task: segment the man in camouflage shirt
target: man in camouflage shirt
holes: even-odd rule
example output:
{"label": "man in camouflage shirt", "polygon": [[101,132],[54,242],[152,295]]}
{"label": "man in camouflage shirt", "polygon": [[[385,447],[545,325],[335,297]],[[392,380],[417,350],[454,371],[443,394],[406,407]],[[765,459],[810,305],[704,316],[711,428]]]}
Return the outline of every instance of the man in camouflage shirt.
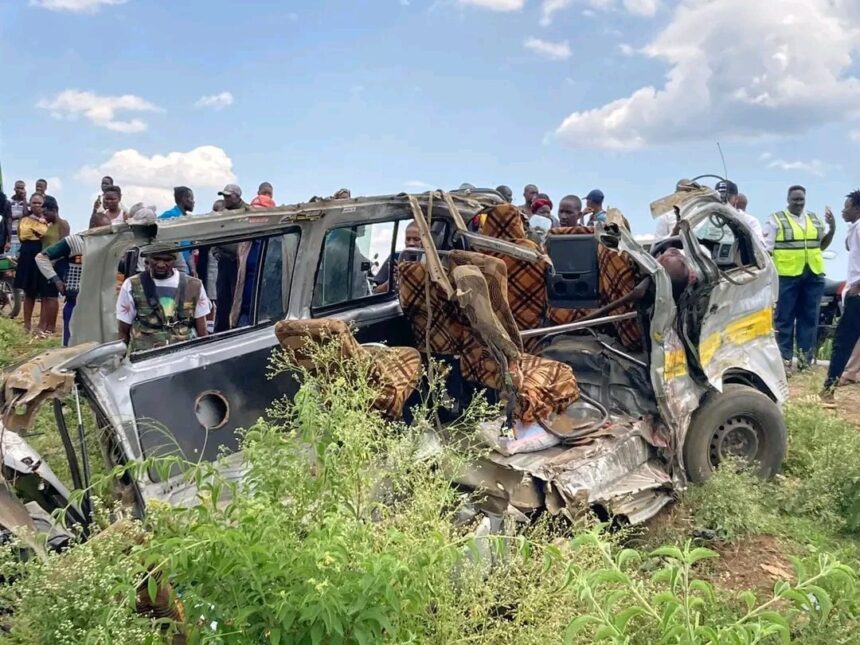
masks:
{"label": "man in camouflage shirt", "polygon": [[119,337],[127,343],[131,352],[155,348],[207,335],[206,317],[212,308],[201,281],[175,269],[176,253],[159,251],[147,257],[147,270],[125,280],[121,288],[116,307]]}

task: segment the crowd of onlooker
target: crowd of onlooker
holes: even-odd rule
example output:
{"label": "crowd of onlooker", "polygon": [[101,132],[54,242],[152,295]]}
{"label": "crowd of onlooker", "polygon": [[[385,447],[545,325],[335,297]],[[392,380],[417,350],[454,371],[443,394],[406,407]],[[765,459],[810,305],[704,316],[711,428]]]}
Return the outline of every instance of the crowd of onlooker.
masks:
{"label": "crowd of onlooker", "polygon": [[[819,310],[824,284],[824,252],[836,236],[836,219],[828,207],[822,219],[806,209],[806,189],[798,184],[788,189],[786,207],[761,221],[746,212],[748,201],[733,181],[721,180],[715,187],[738,218],[747,225],[756,241],[771,257],[779,277],[779,295],[775,315],[776,337],[787,372],[804,367],[811,361],[816,344]],[[60,217],[58,201],[48,193],[48,181],[39,179],[28,197],[26,182],[16,180],[11,197],[0,192],[0,249],[18,259],[14,285],[23,295],[23,328],[43,337],[56,333],[59,296],[64,295],[64,345],[69,341],[68,328],[79,288],[84,243],[79,235],[70,235],[69,223]],[[136,282],[121,285],[117,314],[120,323],[130,310],[142,309],[143,291],[136,297],[132,288],[162,289],[162,293],[184,292],[185,282],[178,283],[173,271],[199,281],[200,300],[193,303],[204,311],[209,324],[200,333],[225,330],[248,321],[250,303],[248,269],[259,261],[260,242],[251,241],[240,244],[191,249],[155,261],[171,278],[144,277],[142,286]],[[860,190],[847,195],[841,214],[848,227],[845,243],[849,261],[842,320],[838,329],[826,389],[832,390],[846,366],[849,374],[856,373],[860,359]],[[630,223],[618,210],[605,208],[603,191],[593,188],[583,199],[571,193],[562,198],[555,210],[553,200],[532,183],[523,188],[523,203],[517,206],[533,229],[616,224],[630,231]],[[121,188],[105,175],[89,219],[90,229],[128,220],[178,218],[195,211],[194,191],[182,185],[174,189],[174,206],[158,215],[155,207],[141,203],[125,208]],[[250,203],[244,201],[241,187],[232,183],[224,187],[211,207],[215,212],[275,207],[273,184],[263,181]],[[655,240],[678,235],[680,221],[677,210],[656,218]],[[495,190],[507,203],[513,203],[513,191],[503,184]],[[343,187],[327,199],[350,199],[352,193]],[[37,326],[33,329],[35,302],[42,301]],[[468,223],[471,229],[480,229],[480,215]],[[461,184],[461,191],[478,190],[470,184]],[[856,345],[855,357],[848,359]]]}

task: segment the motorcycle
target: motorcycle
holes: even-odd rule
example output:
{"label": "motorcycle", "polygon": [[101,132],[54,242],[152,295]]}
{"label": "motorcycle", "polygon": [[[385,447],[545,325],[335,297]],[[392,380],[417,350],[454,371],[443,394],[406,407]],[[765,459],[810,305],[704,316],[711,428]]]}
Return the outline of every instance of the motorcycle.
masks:
{"label": "motorcycle", "polygon": [[825,284],[820,306],[815,356],[820,358],[822,349],[828,342],[833,340],[838,323],[841,316],[843,307],[842,295],[846,282],[825,278]]}
{"label": "motorcycle", "polygon": [[14,280],[17,263],[14,257],[7,255],[0,255],[0,316],[14,318],[18,315],[21,307],[21,298],[20,294],[14,287]]}

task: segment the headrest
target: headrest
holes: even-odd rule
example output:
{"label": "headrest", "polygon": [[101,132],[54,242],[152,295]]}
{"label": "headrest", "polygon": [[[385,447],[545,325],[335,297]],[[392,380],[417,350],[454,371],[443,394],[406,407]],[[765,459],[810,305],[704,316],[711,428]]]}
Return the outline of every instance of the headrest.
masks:
{"label": "headrest", "polygon": [[487,236],[496,238],[507,241],[520,240],[526,238],[522,217],[518,209],[514,206],[510,204],[501,204],[494,207],[487,215],[485,221],[481,224],[480,233]]}

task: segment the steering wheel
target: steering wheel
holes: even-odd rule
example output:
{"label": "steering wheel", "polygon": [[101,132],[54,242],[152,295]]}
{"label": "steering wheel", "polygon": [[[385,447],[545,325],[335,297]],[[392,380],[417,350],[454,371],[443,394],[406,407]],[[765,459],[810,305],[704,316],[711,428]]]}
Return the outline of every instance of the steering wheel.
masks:
{"label": "steering wheel", "polygon": [[681,236],[670,236],[653,243],[649,251],[650,255],[655,258],[670,248],[676,248],[683,251],[683,242]]}

